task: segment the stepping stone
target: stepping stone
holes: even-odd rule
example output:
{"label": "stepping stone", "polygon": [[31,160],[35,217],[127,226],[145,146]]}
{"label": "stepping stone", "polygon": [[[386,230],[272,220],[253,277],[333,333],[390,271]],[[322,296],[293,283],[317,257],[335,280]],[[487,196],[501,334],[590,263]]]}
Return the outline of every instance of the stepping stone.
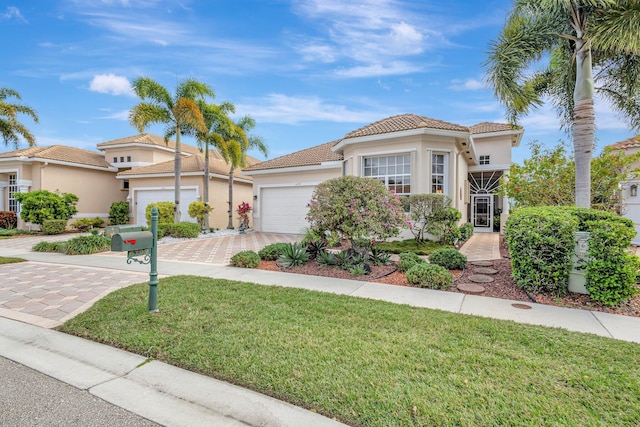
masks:
{"label": "stepping stone", "polygon": [[492,277],[480,274],[475,274],[468,277],[471,282],[478,283],[490,283],[494,281]]}
{"label": "stepping stone", "polygon": [[462,284],[458,284],[457,286],[458,290],[465,293],[474,294],[480,294],[484,293],[485,289],[485,287],[477,284],[469,283],[466,283]]}
{"label": "stepping stone", "polygon": [[488,275],[494,275],[498,273],[498,270],[492,269],[494,268],[484,267],[479,267],[474,269],[474,273]]}
{"label": "stepping stone", "polygon": [[493,265],[493,263],[489,261],[471,261],[470,264],[474,266],[483,267],[492,267]]}

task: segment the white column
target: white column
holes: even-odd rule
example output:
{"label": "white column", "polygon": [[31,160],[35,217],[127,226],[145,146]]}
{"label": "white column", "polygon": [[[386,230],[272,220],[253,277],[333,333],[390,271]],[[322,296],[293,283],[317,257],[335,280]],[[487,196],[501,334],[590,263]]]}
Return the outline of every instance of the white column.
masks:
{"label": "white column", "polygon": [[8,181],[0,181],[0,211],[4,211],[8,209],[8,205],[7,207],[5,203],[7,203],[8,199],[8,193],[6,189],[7,189],[9,185]]}

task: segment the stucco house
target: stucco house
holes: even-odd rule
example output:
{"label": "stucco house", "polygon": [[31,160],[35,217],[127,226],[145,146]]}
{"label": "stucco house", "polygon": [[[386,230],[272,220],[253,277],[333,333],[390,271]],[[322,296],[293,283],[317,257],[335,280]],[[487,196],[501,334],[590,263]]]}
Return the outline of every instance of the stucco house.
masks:
{"label": "stucco house", "polygon": [[345,175],[363,176],[378,179],[400,196],[425,193],[444,193],[452,199],[452,205],[462,212],[462,221],[474,223],[475,232],[494,231],[494,221],[504,223],[509,211],[508,200],[494,194],[501,178],[511,167],[511,150],[522,142],[523,129],[500,123],[481,123],[469,127],[412,114],[404,114],[383,119],[348,133],[343,138],[244,168],[245,175],[253,177],[254,229],[265,232],[300,233],[308,224],[306,220],[307,206],[315,187],[325,180]]}
{"label": "stucco house", "polygon": [[[640,245],[640,197],[638,191],[640,187],[640,178],[630,178],[621,184],[621,214],[634,222],[637,234],[631,242],[635,245]],[[635,136],[611,145],[610,147],[615,150],[622,150],[631,155],[640,151],[640,135]],[[640,168],[640,162],[634,165],[635,168]]]}
{"label": "stucco house", "polygon": [[[0,153],[0,210],[20,211],[20,207],[13,196],[17,192],[45,190],[76,194],[79,198],[77,218],[96,217],[107,219],[111,204],[116,201],[128,201],[130,205],[130,223],[147,225],[144,214],[147,204],[156,201],[174,201],[174,154],[175,142],[171,140],[166,145],[163,137],[150,134],[140,134],[97,144],[98,152],[60,145],[45,147],[33,147]],[[204,157],[197,148],[183,143],[182,152],[181,212],[183,221],[196,221],[187,214],[189,202],[203,199]],[[210,150],[210,169],[209,196],[210,204],[214,209],[210,217],[210,226],[218,228],[227,227],[228,205],[227,201],[229,168],[216,150]],[[237,170],[234,182],[234,202],[249,201],[252,196],[252,178]],[[249,158],[249,164],[258,163],[257,159]],[[235,226],[239,221],[234,213]],[[28,226],[20,221],[18,226]]]}

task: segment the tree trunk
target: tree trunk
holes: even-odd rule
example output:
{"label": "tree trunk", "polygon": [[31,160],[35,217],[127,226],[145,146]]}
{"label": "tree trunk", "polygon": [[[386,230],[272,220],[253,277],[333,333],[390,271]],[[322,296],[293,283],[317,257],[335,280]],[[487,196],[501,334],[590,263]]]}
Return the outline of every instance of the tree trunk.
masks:
{"label": "tree trunk", "polygon": [[595,121],[595,115],[593,101],[593,77],[591,53],[589,46],[585,46],[585,42],[580,38],[576,44],[576,82],[574,92],[574,107],[572,133],[574,148],[575,172],[575,198],[576,206],[590,208],[591,204],[591,176],[590,165],[594,143]]}
{"label": "tree trunk", "polygon": [[[205,140],[205,159],[204,170],[203,193],[203,202],[205,205],[205,207],[208,207],[209,197],[209,145]],[[210,229],[209,222],[209,213],[207,212],[204,218],[204,227],[207,232]]]}
{"label": "tree trunk", "polygon": [[228,189],[229,211],[228,224],[227,228],[230,229],[234,229],[233,222],[233,190],[234,172],[234,168],[232,167],[230,168],[229,177],[229,191]]}
{"label": "tree trunk", "polygon": [[178,124],[176,127],[176,143],[174,163],[175,184],[174,185],[175,204],[174,211],[174,222],[179,223],[181,220],[180,204],[181,184],[181,154],[180,131],[180,127]]}

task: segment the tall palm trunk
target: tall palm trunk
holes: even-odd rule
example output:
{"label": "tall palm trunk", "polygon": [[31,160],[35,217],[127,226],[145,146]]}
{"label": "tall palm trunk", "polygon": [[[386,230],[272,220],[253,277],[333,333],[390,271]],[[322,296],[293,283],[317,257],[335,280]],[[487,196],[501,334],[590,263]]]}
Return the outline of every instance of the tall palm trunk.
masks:
{"label": "tall palm trunk", "polygon": [[[208,207],[209,197],[209,147],[207,142],[205,142],[205,163],[204,167],[203,196],[203,202],[205,205],[205,207]],[[209,224],[209,214],[207,211],[204,218],[204,229],[208,231],[210,227]]]}
{"label": "tall palm trunk", "polygon": [[175,200],[174,215],[174,222],[179,223],[181,220],[180,202],[181,180],[181,154],[180,131],[180,127],[178,124],[176,127],[176,143],[174,163],[174,172],[175,176],[174,191]]}
{"label": "tall palm trunk", "polygon": [[228,224],[227,228],[230,229],[234,229],[233,220],[233,190],[234,172],[234,168],[232,167],[230,168],[229,177],[229,187],[228,191],[229,209]]}
{"label": "tall palm trunk", "polygon": [[576,43],[576,82],[574,92],[574,107],[572,133],[574,146],[576,206],[589,208],[591,204],[591,180],[590,165],[594,143],[595,117],[593,99],[594,89],[591,51],[589,46],[585,46],[585,42],[582,38],[582,34],[578,34],[578,39]]}

